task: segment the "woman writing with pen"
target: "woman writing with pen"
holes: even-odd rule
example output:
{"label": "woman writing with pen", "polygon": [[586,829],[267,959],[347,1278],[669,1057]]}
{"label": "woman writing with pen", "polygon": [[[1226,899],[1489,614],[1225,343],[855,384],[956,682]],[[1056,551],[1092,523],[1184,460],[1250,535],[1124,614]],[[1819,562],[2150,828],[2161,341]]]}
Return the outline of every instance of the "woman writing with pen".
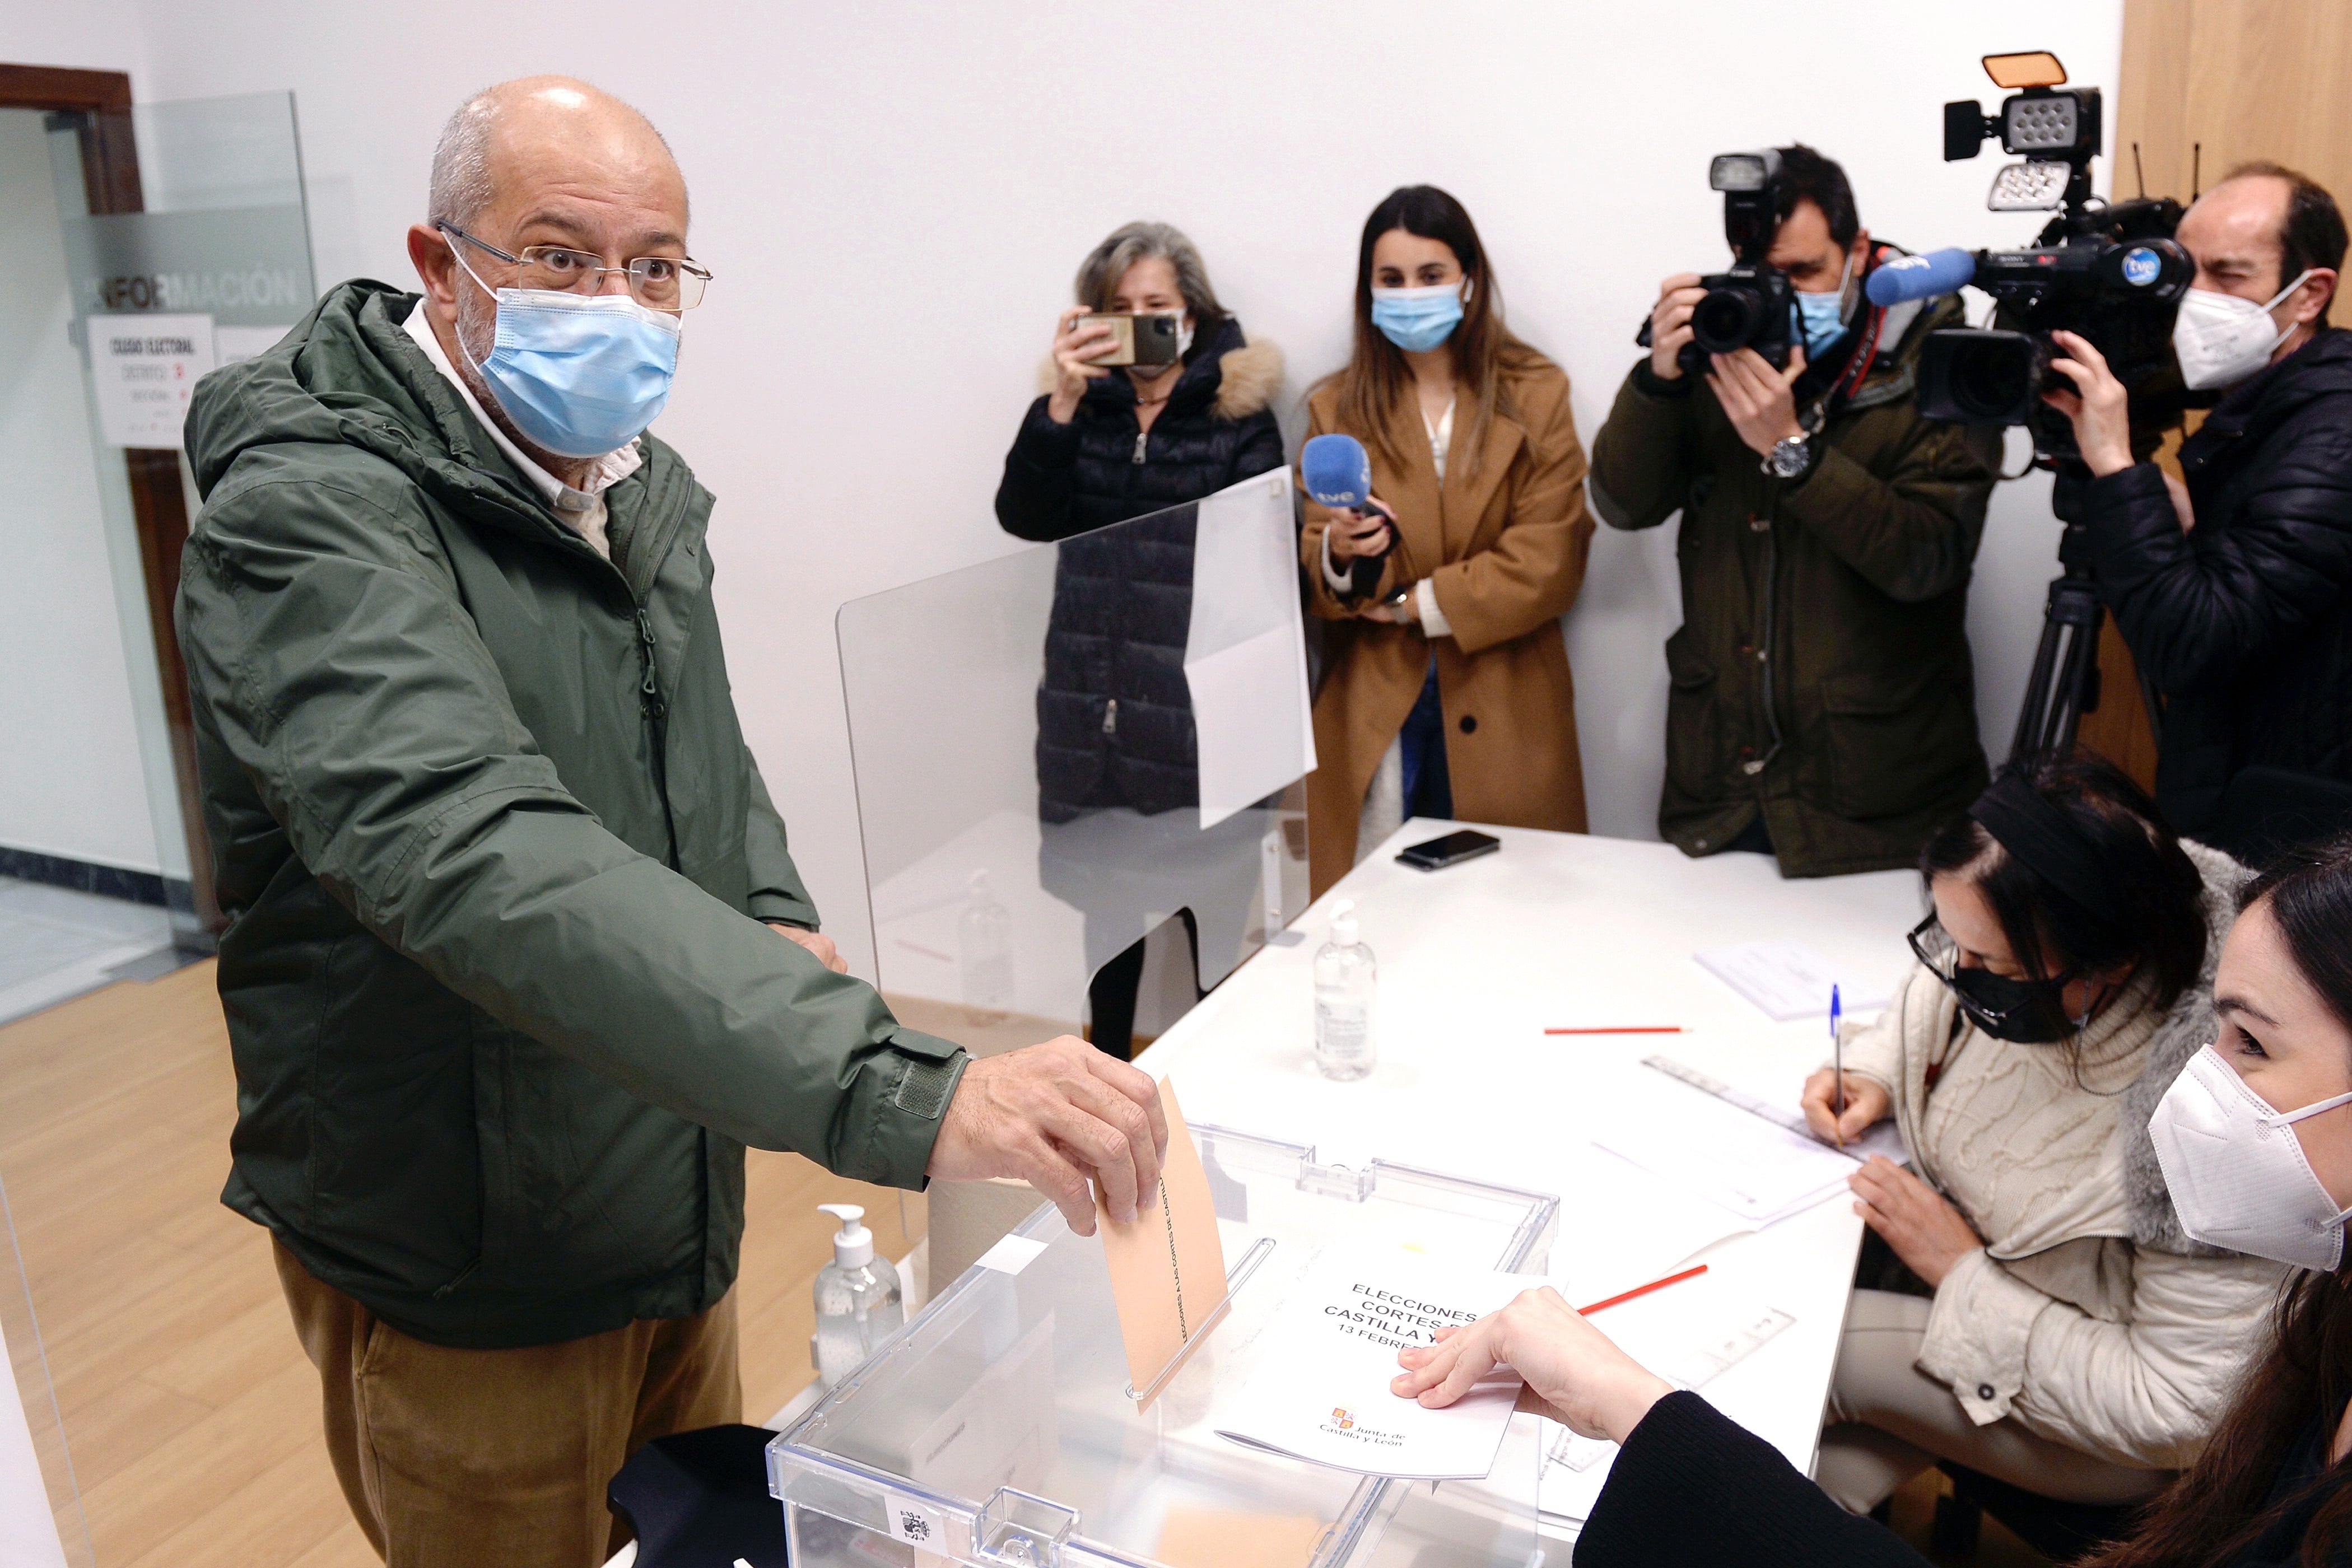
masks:
{"label": "woman writing with pen", "polygon": [[[2352,1200],[2352,838],[2293,856],[2250,885],[2218,963],[2214,1030],[2150,1109],[2131,1111],[2124,1133],[2150,1139],[2184,1246],[2227,1248],[2294,1270],[2267,1330],[2245,1333],[2255,1364],[2187,1472],[2147,1506],[2127,1538],[2103,1550],[2082,1568],[2272,1568],[2344,1561],[2352,1537],[2352,1274],[2343,1268],[2343,1228]],[[1507,1364],[1576,1431],[1623,1445],[1574,1552],[1580,1568],[1720,1563],[1921,1568],[1925,1561],[1889,1532],[1841,1509],[1766,1444],[1643,1369],[1549,1291],[1534,1291],[1430,1347],[1403,1352],[1395,1392],[1432,1406],[1450,1404],[1496,1364]],[[2073,1361],[2085,1373],[2118,1372],[2117,1349],[2070,1319],[2046,1342],[2040,1322],[2071,1311],[2054,1296],[2031,1327],[2022,1351],[2029,1372]],[[2098,891],[2074,875],[2092,870],[2011,811],[2014,800],[1971,812],[2006,853],[2012,837],[2083,895]],[[2035,992],[2002,989],[1989,1013],[2013,1032],[2045,1033],[2015,1009],[2052,1004],[2099,1010],[2066,987]],[[2000,972],[1971,947],[1953,967]],[[2087,1258],[2085,1273],[2116,1261]]]}
{"label": "woman writing with pen", "polygon": [[1874,1157],[1853,1178],[1858,1209],[1875,1236],[1846,1324],[1815,1476],[1851,1511],[1868,1512],[1911,1476],[1945,1458],[2059,1501],[2114,1506],[2144,1501],[2193,1458],[2214,1427],[2279,1276],[2273,1264],[2195,1245],[2179,1232],[2144,1129],[2149,1111],[2212,1030],[2210,977],[2244,871],[2221,852],[2177,841],[2137,787],[2106,762],[2084,758],[2005,776],[1925,847],[1921,862],[1935,911],[1911,936],[1920,960],[1878,1022],[1844,1043],[1843,1114],[1832,1115],[1835,1079],[1825,1070],[1808,1082],[1804,1108],[1818,1134],[1843,1142],[1891,1115],[1913,1157],[1910,1170]]}

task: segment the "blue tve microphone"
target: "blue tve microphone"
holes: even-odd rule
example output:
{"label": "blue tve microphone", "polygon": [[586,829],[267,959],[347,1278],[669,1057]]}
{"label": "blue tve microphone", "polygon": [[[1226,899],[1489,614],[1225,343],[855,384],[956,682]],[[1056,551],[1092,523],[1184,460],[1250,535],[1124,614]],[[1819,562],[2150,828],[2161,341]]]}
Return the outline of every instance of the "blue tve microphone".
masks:
{"label": "blue tve microphone", "polygon": [[1300,455],[1302,484],[1310,497],[1325,507],[1362,511],[1370,510],[1370,466],[1367,451],[1357,438],[1344,434],[1327,434],[1308,440]]}
{"label": "blue tve microphone", "polygon": [[1947,248],[1927,253],[1898,257],[1875,268],[1866,280],[1865,292],[1870,303],[1882,307],[1952,293],[1971,282],[1977,268],[1976,254],[1963,248]]}

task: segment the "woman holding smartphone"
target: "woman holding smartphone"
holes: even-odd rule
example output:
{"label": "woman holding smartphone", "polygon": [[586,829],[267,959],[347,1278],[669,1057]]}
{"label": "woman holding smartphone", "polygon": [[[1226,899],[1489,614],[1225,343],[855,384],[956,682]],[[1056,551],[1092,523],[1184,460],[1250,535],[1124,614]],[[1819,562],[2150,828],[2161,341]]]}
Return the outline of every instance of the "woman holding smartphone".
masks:
{"label": "woman holding smartphone", "polygon": [[[2245,888],[2215,976],[2216,1039],[2190,1060],[2147,1122],[2181,1228],[2193,1239],[2292,1266],[2292,1275],[2229,1411],[2191,1467],[2140,1514],[2130,1535],[2084,1561],[2077,1568],[2275,1568],[2352,1560],[2352,1269],[2344,1259],[2344,1222],[2352,1213],[2352,837],[2289,854]],[[1427,1348],[1405,1351],[1394,1391],[1433,1407],[1450,1404],[1496,1364],[1507,1363],[1573,1428],[1622,1445],[1573,1554],[1579,1568],[1739,1563],[1762,1568],[1924,1568],[1926,1561],[1874,1521],[1846,1513],[1767,1444],[1642,1367],[1546,1288]]]}
{"label": "woman holding smartphone", "polygon": [[[1111,233],[1087,255],[1074,282],[1077,302],[1058,317],[1043,393],[1033,402],[1008,454],[995,505],[1002,528],[1024,540],[1056,541],[1197,500],[1283,464],[1282,438],[1270,405],[1284,375],[1281,352],[1270,343],[1251,344],[1215,295],[1198,248],[1171,225],[1133,222]],[[1190,510],[1062,550],[1038,701],[1041,814],[1050,822],[1118,805],[1150,815],[1198,803],[1194,729],[1181,665],[1190,612],[1194,516]],[[1156,319],[1176,324],[1173,361],[1118,364],[1113,326],[1097,316],[1122,317],[1141,343]]]}
{"label": "woman holding smartphone", "polygon": [[1370,456],[1375,513],[1307,507],[1301,550],[1312,612],[1334,622],[1313,716],[1319,767],[1307,781],[1311,883],[1318,894],[1411,815],[1583,831],[1586,820],[1570,674],[1559,619],[1576,598],[1593,528],[1582,498],[1586,462],[1572,423],[1566,374],[1506,328],[1496,277],[1468,213],[1435,186],[1394,191],[1370,214],[1360,236],[1352,359],[1310,393],[1308,436],[1341,432],[1360,440]]}

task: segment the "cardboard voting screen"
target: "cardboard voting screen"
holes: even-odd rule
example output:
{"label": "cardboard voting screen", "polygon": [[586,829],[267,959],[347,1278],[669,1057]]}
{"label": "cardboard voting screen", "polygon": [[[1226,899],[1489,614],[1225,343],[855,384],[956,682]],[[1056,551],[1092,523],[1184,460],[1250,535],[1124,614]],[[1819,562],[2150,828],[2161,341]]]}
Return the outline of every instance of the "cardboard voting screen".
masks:
{"label": "cardboard voting screen", "polygon": [[1226,1271],[1213,1203],[1203,1166],[1171,1082],[1158,1086],[1170,1135],[1157,1194],[1128,1225],[1115,1224],[1097,1192],[1098,1224],[1134,1390],[1142,1394],[1209,1321],[1226,1295]]}

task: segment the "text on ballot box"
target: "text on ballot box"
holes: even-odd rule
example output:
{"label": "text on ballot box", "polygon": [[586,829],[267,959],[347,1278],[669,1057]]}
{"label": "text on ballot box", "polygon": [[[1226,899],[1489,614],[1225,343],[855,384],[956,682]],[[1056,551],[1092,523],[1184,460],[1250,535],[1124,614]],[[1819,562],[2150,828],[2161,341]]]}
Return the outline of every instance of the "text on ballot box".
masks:
{"label": "text on ballot box", "polygon": [[179,448],[195,382],[215,367],[215,324],[209,314],[144,313],[89,316],[85,323],[92,381],[104,439],[114,447]]}

